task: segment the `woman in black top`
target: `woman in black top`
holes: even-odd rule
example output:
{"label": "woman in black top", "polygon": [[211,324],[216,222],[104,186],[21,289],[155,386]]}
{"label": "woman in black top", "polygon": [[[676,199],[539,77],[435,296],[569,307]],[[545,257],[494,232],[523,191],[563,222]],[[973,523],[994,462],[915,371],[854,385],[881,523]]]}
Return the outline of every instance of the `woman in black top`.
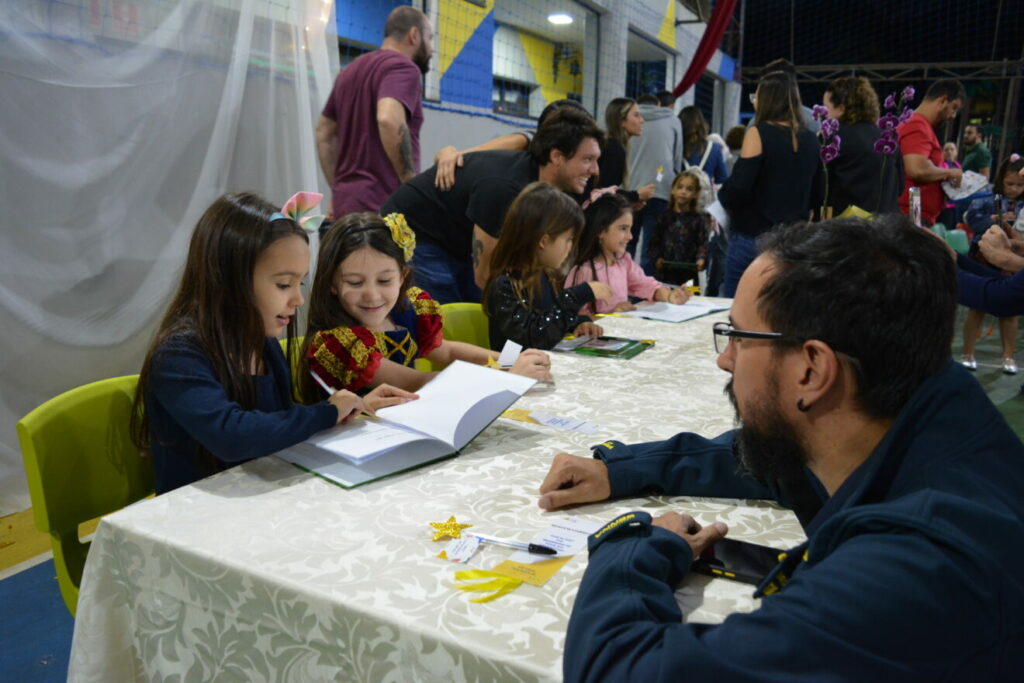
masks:
{"label": "woman in black top", "polygon": [[839,215],[851,204],[873,213],[898,212],[898,196],[904,184],[901,175],[902,159],[899,154],[886,155],[874,151],[874,146],[882,134],[876,123],[880,114],[878,96],[869,81],[862,77],[839,77],[828,83],[822,102],[829,112],[829,116],[838,120],[840,124],[838,131],[841,141],[839,156],[828,164],[829,193],[825,200],[833,209],[833,215]]}
{"label": "woman in black top", "polygon": [[[622,97],[611,100],[605,109],[605,121],[608,134],[607,141],[598,162],[599,166],[599,175],[596,187],[618,186],[622,188],[626,182],[627,162],[627,151],[630,137],[642,135],[644,120],[634,99]],[[635,191],[628,192],[620,190],[628,200],[635,203],[641,201],[645,202],[653,196],[654,185],[650,184]]]}
{"label": "woman in black top", "polygon": [[719,191],[719,200],[729,213],[730,234],[722,296],[734,297],[739,278],[756,256],[755,239],[777,225],[810,219],[811,208],[820,204],[823,176],[819,153],[820,147],[817,137],[803,126],[800,117],[800,99],[794,81],[783,72],[771,72],[761,78],[754,98],[755,118],[744,137],[740,155],[729,178]]}

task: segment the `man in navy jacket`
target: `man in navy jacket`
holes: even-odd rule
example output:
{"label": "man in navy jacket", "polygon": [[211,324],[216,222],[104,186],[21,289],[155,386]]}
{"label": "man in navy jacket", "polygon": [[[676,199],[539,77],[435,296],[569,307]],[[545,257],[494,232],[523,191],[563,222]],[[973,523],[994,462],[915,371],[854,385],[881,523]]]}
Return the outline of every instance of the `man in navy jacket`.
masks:
{"label": "man in navy jacket", "polygon": [[713,680],[732,681],[909,680],[1011,680],[1024,673],[1024,447],[970,374],[950,359],[957,295],[955,266],[941,243],[896,215],[871,221],[843,219],[776,229],[741,279],[728,324],[715,325],[718,365],[732,376],[727,388],[743,426],[712,441],[687,433],[664,442],[629,446],[612,441],[596,448],[594,460],[559,453],[541,488],[540,506],[548,509],[653,490],[682,495],[785,498],[786,485],[801,498],[807,542],[791,550],[758,588],[763,603],[754,613],[730,615],[721,625],[685,624],[673,594],[694,558],[728,531],[720,521],[702,526],[688,516],[670,512],[653,520],[643,511],[621,516],[590,537],[590,559],[569,622],[564,658],[565,680]]}

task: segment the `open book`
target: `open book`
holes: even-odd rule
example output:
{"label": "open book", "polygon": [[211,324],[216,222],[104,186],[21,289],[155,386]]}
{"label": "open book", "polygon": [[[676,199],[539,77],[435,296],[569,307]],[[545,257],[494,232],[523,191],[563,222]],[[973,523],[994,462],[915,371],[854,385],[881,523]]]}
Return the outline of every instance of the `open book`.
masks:
{"label": "open book", "polygon": [[302,442],[275,455],[347,488],[455,455],[522,395],[534,385],[537,380],[456,360],[420,390],[418,400],[379,410],[376,418],[360,417],[348,424],[340,425],[317,434]]}
{"label": "open book", "polygon": [[643,318],[668,322],[681,322],[719,311],[728,310],[731,306],[691,299],[684,304],[678,305],[662,302],[657,302],[646,304],[638,304],[636,310],[623,312],[618,315]]}

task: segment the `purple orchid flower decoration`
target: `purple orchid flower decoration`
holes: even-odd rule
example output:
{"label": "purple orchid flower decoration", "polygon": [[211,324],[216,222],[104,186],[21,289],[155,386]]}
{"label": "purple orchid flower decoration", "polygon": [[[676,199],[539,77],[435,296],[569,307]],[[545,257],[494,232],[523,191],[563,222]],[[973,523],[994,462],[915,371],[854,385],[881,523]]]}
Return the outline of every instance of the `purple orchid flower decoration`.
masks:
{"label": "purple orchid flower decoration", "polygon": [[839,126],[839,122],[833,118],[826,118],[821,125],[821,132],[825,138],[830,138],[838,132]]}
{"label": "purple orchid flower decoration", "polygon": [[821,121],[825,120],[828,116],[828,109],[821,105],[814,105],[812,109],[812,117],[814,120]]}
{"label": "purple orchid flower decoration", "polygon": [[896,104],[895,94],[891,92],[886,98],[884,102],[884,107],[887,109],[895,109],[897,102]]}
{"label": "purple orchid flower decoration", "polygon": [[910,119],[914,112],[915,111],[909,108],[905,108],[899,117],[899,124],[905,123],[905,122]]}
{"label": "purple orchid flower decoration", "polygon": [[820,148],[820,157],[823,163],[827,164],[835,160],[839,155],[838,145],[832,144],[831,143]]}
{"label": "purple orchid flower decoration", "polygon": [[898,143],[890,138],[882,137],[873,144],[873,152],[887,155],[894,154],[898,148]]}
{"label": "purple orchid flower decoration", "polygon": [[900,122],[898,117],[891,113],[887,113],[878,119],[877,123],[878,127],[884,131],[887,130],[893,130],[898,126]]}
{"label": "purple orchid flower decoration", "polygon": [[913,86],[906,86],[903,90],[901,94],[901,102],[907,102],[911,101],[914,97],[916,92]]}

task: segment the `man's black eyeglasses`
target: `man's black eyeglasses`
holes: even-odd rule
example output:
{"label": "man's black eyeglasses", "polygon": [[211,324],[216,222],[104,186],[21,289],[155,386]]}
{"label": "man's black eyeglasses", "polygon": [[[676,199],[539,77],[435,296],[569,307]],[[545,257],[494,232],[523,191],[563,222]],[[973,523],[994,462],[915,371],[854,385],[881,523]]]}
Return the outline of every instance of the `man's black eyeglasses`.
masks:
{"label": "man's black eyeglasses", "polygon": [[721,354],[728,348],[731,338],[744,338],[793,342],[802,342],[804,339],[775,332],[738,330],[734,328],[731,323],[725,322],[714,323],[713,330],[714,345],[717,353]]}

